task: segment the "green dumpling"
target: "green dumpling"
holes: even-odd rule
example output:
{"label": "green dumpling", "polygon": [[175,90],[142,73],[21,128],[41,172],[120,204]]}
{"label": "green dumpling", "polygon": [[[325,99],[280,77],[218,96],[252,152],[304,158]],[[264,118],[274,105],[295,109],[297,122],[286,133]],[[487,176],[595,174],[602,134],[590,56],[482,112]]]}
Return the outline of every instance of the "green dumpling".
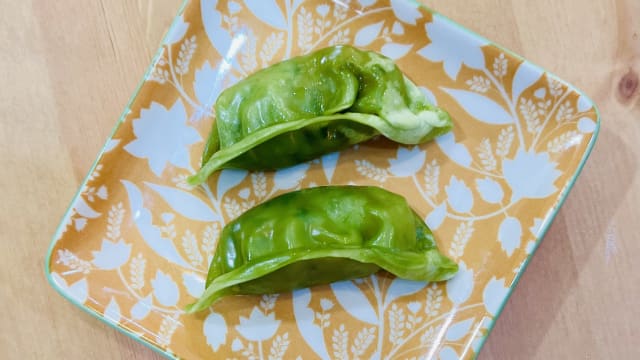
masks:
{"label": "green dumpling", "polygon": [[301,190],[279,196],[251,209],[224,227],[209,269],[205,290],[201,298],[187,309],[188,313],[203,310],[222,297],[230,295],[276,293],[349,279],[359,278],[384,270],[401,278],[419,281],[440,281],[450,279],[458,271],[458,265],[438,251],[432,232],[402,197],[378,187],[360,186],[327,186]]}
{"label": "green dumpling", "polygon": [[398,143],[418,145],[450,130],[453,123],[446,112],[430,104],[424,95],[389,58],[374,52],[360,50],[350,46],[333,46],[275,64],[251,75],[222,92],[215,103],[216,119],[204,150],[201,170],[188,180],[193,186],[203,182],[214,172],[222,168],[240,168],[250,170],[270,170],[291,166],[381,135]]}

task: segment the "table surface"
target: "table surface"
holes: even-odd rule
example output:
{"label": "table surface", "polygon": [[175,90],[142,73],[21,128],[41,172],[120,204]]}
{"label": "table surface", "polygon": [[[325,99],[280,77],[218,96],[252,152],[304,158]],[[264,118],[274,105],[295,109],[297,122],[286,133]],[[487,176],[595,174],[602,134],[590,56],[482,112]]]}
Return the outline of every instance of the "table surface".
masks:
{"label": "table surface", "polygon": [[[180,0],[120,0],[78,1],[0,1],[0,77],[4,86],[0,87],[0,239],[3,248],[0,254],[1,303],[4,309],[0,329],[0,357],[10,359],[154,359],[159,356],[84,313],[56,294],[45,280],[43,269],[44,257],[50,237],[72,197],[137,84],[179,6]],[[429,0],[428,5],[494,41],[518,53],[583,89],[599,106],[603,116],[601,133],[588,163],[509,302],[479,359],[639,359],[640,347],[633,345],[632,329],[640,320],[638,301],[640,294],[640,242],[637,205],[640,201],[639,163],[640,111],[640,0],[442,1]]]}

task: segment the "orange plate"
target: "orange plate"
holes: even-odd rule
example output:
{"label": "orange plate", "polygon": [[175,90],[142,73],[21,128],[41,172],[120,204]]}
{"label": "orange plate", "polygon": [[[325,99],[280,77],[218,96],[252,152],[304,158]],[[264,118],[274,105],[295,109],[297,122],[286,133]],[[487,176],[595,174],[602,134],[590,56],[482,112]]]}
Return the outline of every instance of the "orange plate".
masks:
{"label": "orange plate", "polygon": [[[50,248],[46,268],[50,283],[64,296],[87,311],[165,355],[188,359],[225,358],[280,359],[309,358],[454,359],[475,357],[514,286],[574,182],[592,147],[600,124],[593,103],[574,88],[546,72],[448,20],[408,1],[203,0],[185,2],[143,81],[63,219]],[[226,170],[215,174],[204,188],[192,189],[184,183],[187,176],[194,173],[213,119],[211,110],[220,90],[259,69],[289,57],[337,43],[347,43],[380,52],[396,60],[399,66],[432,100],[451,113],[455,123],[454,132],[422,146],[406,147],[377,140],[282,171],[253,173]],[[428,284],[399,280],[385,274],[272,296],[226,298],[202,314],[186,315],[181,310],[202,292],[204,279],[221,227],[244,211],[283,192],[323,184],[363,184],[380,186],[404,196],[433,229],[441,250],[460,264],[460,273],[450,282]]]}

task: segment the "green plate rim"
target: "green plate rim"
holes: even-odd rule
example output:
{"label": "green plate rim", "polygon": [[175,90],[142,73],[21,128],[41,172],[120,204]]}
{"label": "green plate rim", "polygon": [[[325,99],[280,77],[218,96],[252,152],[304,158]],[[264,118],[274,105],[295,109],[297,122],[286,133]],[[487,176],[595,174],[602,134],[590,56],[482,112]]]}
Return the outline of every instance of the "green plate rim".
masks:
{"label": "green plate rim", "polygon": [[[576,170],[568,182],[562,190],[562,194],[554,206],[551,214],[547,216],[532,250],[512,282],[495,315],[491,318],[487,333],[482,337],[479,347],[475,349],[474,360],[480,354],[488,338],[525,271],[550,227],[575,184],[586,163],[592,151],[600,131],[601,123],[601,113],[595,102],[582,91],[551,72],[515,53],[456,22],[416,0],[404,0],[418,6],[445,20],[448,24],[462,30],[470,36],[479,39],[528,64],[539,71],[550,75],[577,93],[591,104],[596,114],[596,125],[591,138]],[[138,85],[99,153],[66,210],[49,244],[44,263],[45,275],[49,284],[64,298],[90,315],[137,342],[170,359],[179,359],[176,355],[138,336],[131,331],[114,323],[101,314],[79,302],[57,284],[53,278],[50,269],[53,250],[66,225],[68,219],[71,215],[73,207],[106,150],[108,144],[126,117],[131,106],[137,97],[142,87],[162,53],[165,42],[178,22],[190,0],[183,0],[170,26],[164,35],[159,47]]]}

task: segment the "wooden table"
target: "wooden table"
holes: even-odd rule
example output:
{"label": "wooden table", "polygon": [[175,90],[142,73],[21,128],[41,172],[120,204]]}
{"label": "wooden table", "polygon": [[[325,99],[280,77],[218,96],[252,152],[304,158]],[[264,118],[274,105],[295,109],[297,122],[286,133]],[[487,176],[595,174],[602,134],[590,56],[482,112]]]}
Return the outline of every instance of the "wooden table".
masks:
{"label": "wooden table", "polygon": [[[3,1],[0,13],[0,161],[0,242],[0,266],[2,317],[0,324],[0,358],[15,359],[150,359],[158,356],[83,313],[55,293],[45,282],[43,260],[49,239],[68,204],[148,64],[181,0],[128,0],[62,1]],[[601,108],[603,118],[602,131],[587,166],[517,288],[482,353],[480,359],[640,359],[640,347],[631,344],[637,340],[640,287],[639,182],[640,134],[640,4],[637,0],[429,1],[432,7],[553,72],[590,94]]]}

